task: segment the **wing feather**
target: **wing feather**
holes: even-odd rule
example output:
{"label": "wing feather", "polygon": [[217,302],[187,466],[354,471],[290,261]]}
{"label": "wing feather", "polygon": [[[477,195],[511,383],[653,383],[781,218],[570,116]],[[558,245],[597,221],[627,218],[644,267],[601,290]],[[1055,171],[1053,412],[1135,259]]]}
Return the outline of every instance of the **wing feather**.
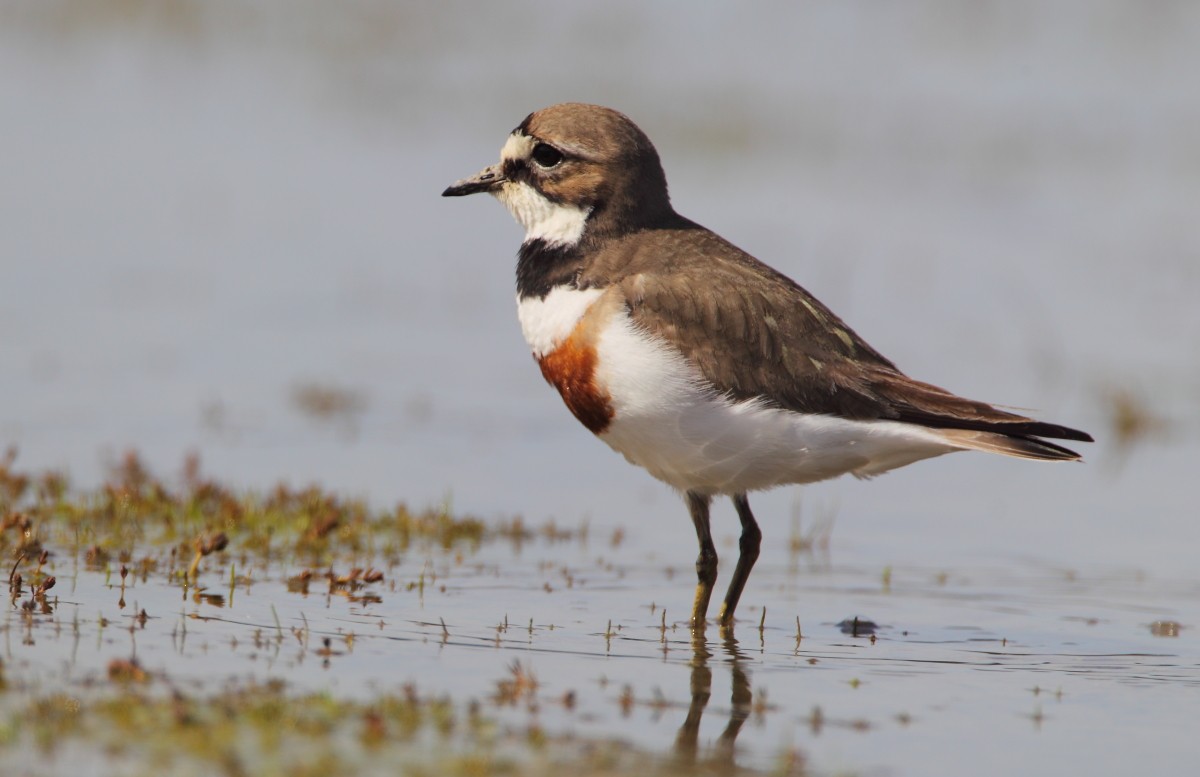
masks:
{"label": "wing feather", "polygon": [[716,390],[738,400],[759,399],[796,412],[836,414],[854,420],[893,420],[944,429],[997,433],[1033,443],[1015,446],[1027,456],[1044,450],[1045,458],[1077,458],[1073,451],[1035,439],[1039,437],[1092,441],[1085,432],[1000,410],[986,403],[962,398],[938,387],[909,378],[801,286],[708,231],[686,221],[682,228],[660,230],[653,240],[638,240],[639,250],[618,241],[580,282],[620,283],[633,321],[680,350]]}

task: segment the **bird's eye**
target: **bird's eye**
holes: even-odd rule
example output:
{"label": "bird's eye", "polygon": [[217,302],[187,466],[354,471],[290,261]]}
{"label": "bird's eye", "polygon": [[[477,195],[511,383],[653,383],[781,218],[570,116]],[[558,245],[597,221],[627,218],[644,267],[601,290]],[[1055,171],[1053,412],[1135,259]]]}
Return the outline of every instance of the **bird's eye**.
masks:
{"label": "bird's eye", "polygon": [[563,160],[564,156],[559,150],[548,144],[544,143],[538,143],[532,150],[531,158],[539,166],[547,169],[555,167]]}

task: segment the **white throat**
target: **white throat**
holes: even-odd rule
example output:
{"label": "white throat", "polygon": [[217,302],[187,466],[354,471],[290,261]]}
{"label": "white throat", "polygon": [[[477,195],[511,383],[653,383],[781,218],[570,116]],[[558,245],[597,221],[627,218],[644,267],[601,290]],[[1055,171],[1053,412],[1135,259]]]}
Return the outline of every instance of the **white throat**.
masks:
{"label": "white throat", "polygon": [[505,182],[494,194],[508,209],[516,221],[526,229],[525,242],[539,239],[552,246],[574,245],[581,239],[591,209],[551,202],[526,182]]}
{"label": "white throat", "polygon": [[[545,197],[533,187],[524,182],[508,181],[493,193],[508,209],[516,221],[526,229],[525,242],[539,239],[551,246],[577,245],[582,236],[591,208],[584,209],[575,206],[556,204]],[[502,162],[512,159],[529,159],[534,143],[533,138],[516,131],[510,135],[501,151]]]}

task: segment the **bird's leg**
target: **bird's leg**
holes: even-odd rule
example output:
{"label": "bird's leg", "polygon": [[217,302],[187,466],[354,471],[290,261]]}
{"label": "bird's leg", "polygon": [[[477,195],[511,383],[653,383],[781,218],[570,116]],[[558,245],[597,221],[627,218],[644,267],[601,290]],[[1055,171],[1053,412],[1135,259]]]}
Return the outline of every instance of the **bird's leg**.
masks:
{"label": "bird's leg", "polygon": [[700,548],[696,564],[698,583],[693,608],[691,623],[693,628],[703,628],[711,595],[716,581],[718,559],[711,535],[709,519],[709,509],[712,498],[689,490],[686,494],[687,506],[696,530]]}
{"label": "bird's leg", "polygon": [[724,601],[720,610],[719,621],[722,627],[731,625],[736,607],[752,569],[759,555],[761,540],[761,532],[752,513],[745,492],[731,497],[742,525],[742,532],[739,543],[739,557]]}

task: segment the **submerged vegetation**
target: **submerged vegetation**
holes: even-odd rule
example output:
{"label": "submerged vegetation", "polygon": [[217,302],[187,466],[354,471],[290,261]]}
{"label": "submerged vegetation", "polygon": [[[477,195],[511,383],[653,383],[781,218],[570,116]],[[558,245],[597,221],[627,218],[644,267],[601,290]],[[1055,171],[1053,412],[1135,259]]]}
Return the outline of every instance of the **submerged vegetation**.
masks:
{"label": "submerged vegetation", "polygon": [[55,472],[34,476],[14,469],[15,453],[10,450],[0,462],[0,512],[3,516],[0,552],[13,554],[27,564],[39,557],[44,543],[53,545],[59,552],[83,557],[90,566],[101,566],[114,560],[124,564],[135,560],[143,567],[169,563],[173,572],[183,573],[195,554],[202,557],[223,549],[262,562],[299,560],[314,565],[327,564],[338,555],[370,554],[392,559],[414,546],[477,547],[484,537],[485,525],[477,519],[452,517],[447,509],[412,511],[402,504],[387,510],[373,510],[363,501],[343,498],[314,486],[298,490],[279,485],[265,495],[236,493],[201,474],[198,458],[189,457],[177,486],[153,476],[135,453],[126,454],[105,484],[90,493],[72,494],[66,476]]}
{"label": "submerged vegetation", "polygon": [[[151,693],[127,683],[88,701],[65,693],[46,694],[0,719],[0,751],[21,748],[27,755],[21,774],[54,774],[79,770],[81,758],[70,753],[82,747],[102,755],[113,773],[140,775],[164,774],[283,775],[290,777],[327,777],[331,775],[411,775],[415,777],[481,777],[485,775],[640,775],[751,774],[727,761],[702,762],[641,752],[618,741],[548,735],[535,725],[512,729],[500,726],[478,705],[459,706],[447,698],[425,698],[412,687],[399,694],[384,693],[369,701],[339,699],[327,694],[290,694],[282,684],[250,685],[205,696]],[[780,763],[778,774],[804,775],[803,761],[796,755]],[[96,763],[87,761],[87,773],[95,773]],[[68,751],[59,761],[57,750]]]}
{"label": "submerged vegetation", "polygon": [[[403,505],[382,509],[320,489],[279,486],[266,493],[238,493],[203,475],[197,458],[189,458],[176,479],[158,478],[135,453],[124,455],[97,489],[74,490],[63,473],[22,473],[11,450],[0,459],[0,558],[6,559],[11,608],[0,626],[8,648],[0,665],[0,772],[35,776],[75,772],[107,774],[339,775],[680,774],[740,774],[730,743],[706,757],[695,738],[703,705],[688,713],[686,747],[658,755],[609,738],[589,738],[543,728],[542,709],[575,712],[577,692],[544,688],[528,665],[517,660],[466,700],[435,693],[398,673],[364,692],[334,695],[312,674],[354,661],[363,622],[383,625],[424,599],[427,586],[445,596],[444,570],[479,565],[470,560],[488,543],[507,542],[518,555],[527,542],[587,541],[586,527],[528,526],[519,518],[489,524],[442,509],[413,510]],[[437,616],[418,617],[383,635],[384,662],[402,660],[412,641],[471,646],[473,635]],[[479,643],[496,646],[554,630],[555,626],[510,626],[507,617]],[[624,717],[638,703],[666,709],[660,696],[642,703],[628,687],[611,701]],[[805,774],[800,754],[784,751],[778,772]],[[315,601],[334,614],[310,621],[294,603]],[[210,654],[217,646],[239,661],[213,674]],[[114,599],[122,615],[115,617],[91,609]],[[568,588],[579,584],[564,567],[554,571]],[[381,608],[383,594],[396,592],[397,607]],[[94,654],[79,648],[94,640]]]}

